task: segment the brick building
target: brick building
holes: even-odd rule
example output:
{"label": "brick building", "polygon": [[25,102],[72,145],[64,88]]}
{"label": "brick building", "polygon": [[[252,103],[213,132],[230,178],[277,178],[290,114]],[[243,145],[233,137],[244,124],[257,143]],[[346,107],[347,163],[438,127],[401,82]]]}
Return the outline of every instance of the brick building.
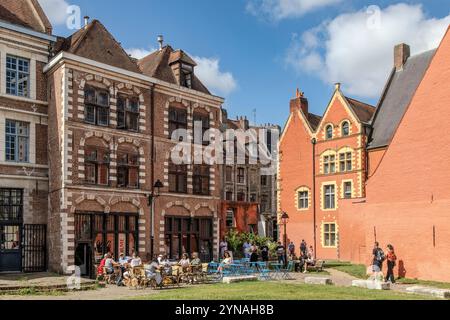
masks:
{"label": "brick building", "polygon": [[308,101],[301,92],[297,91],[297,97],[291,101],[290,106],[291,113],[285,129],[280,140],[279,195],[279,212],[286,211],[290,217],[288,228],[289,234],[289,241],[293,241],[298,244],[305,238],[309,244],[317,248],[316,253],[321,257],[329,259],[339,259],[338,242],[338,236],[340,208],[339,204],[341,199],[348,198],[362,198],[365,194],[365,179],[366,175],[365,146],[368,135],[368,123],[376,108],[345,96],[337,83],[335,91],[325,112],[322,117],[309,113]]}
{"label": "brick building", "polygon": [[[238,161],[237,148],[243,148],[236,142],[235,158],[232,164],[230,163],[221,166],[222,198],[223,196],[221,215],[221,236],[223,237],[230,229],[234,229],[240,232],[249,232],[276,239],[278,230],[277,226],[276,201],[276,175],[266,174],[261,170],[266,166],[260,162],[254,164],[250,163],[248,155],[248,149],[244,150],[245,156],[242,161]],[[254,130],[255,134],[259,134],[259,130],[265,130],[266,138],[264,142],[268,150],[272,150],[272,142],[275,132],[279,133],[280,129],[278,126],[269,124],[258,126],[250,124],[246,117],[239,117],[235,120],[229,119],[225,110],[223,112],[223,131],[230,130],[234,130],[244,132],[251,132],[248,130]]]}
{"label": "brick building", "polygon": [[[279,200],[279,210],[288,212],[291,218],[288,227],[288,237],[297,242],[304,238],[312,245],[315,241],[317,255],[321,258],[346,260],[370,265],[373,242],[378,241],[384,247],[388,244],[394,244],[399,260],[397,271],[399,276],[429,280],[450,281],[448,270],[450,249],[448,245],[450,234],[447,209],[449,202],[448,191],[450,178],[447,172],[440,167],[450,156],[448,149],[448,135],[442,133],[448,122],[445,115],[450,97],[448,92],[450,48],[450,34],[448,30],[438,49],[410,57],[410,47],[404,44],[395,47],[394,67],[376,109],[343,97],[338,87],[322,120],[308,114],[305,108],[299,112],[306,100],[297,98],[291,104],[291,115],[284,132],[280,147],[281,156],[279,185],[281,189]],[[350,161],[346,154],[351,152],[351,170],[347,170]],[[309,118],[318,121],[316,129]],[[347,130],[343,126],[347,120],[350,125]],[[352,119],[350,109],[357,117]]]}
{"label": "brick building", "polygon": [[52,27],[36,0],[23,1],[2,0],[0,4],[0,271],[38,271],[45,268],[46,255],[45,246],[45,228],[47,222],[49,162],[47,150],[48,122],[47,86],[43,70],[49,59],[49,53],[56,38],[51,35]]}
{"label": "brick building", "polygon": [[[71,272],[74,265],[79,266],[83,275],[92,275],[95,265],[106,252],[130,254],[137,250],[145,260],[152,254],[167,253],[170,258],[177,258],[183,253],[199,252],[205,262],[217,256],[219,239],[220,181],[217,165],[175,164],[171,162],[171,151],[176,143],[171,139],[175,129],[187,129],[185,142],[193,152],[204,152],[208,146],[194,140],[194,122],[200,122],[202,131],[220,126],[223,99],[211,94],[195,75],[195,62],[185,53],[162,44],[159,50],[140,60],[132,59],[102,24],[95,19],[66,39],[51,36],[51,26],[36,0],[2,1],[0,8],[1,55],[0,136],[0,240],[0,271],[37,271],[47,269],[64,273]],[[38,261],[27,262],[26,250],[39,251]],[[38,234],[41,243],[27,243],[27,237],[36,240]]]}

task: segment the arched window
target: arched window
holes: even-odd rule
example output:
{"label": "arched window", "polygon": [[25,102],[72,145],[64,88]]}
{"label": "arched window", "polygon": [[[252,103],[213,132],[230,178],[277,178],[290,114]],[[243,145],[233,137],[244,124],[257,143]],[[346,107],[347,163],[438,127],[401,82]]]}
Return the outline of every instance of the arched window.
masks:
{"label": "arched window", "polygon": [[89,184],[98,185],[109,185],[109,174],[110,156],[110,152],[108,148],[97,143],[87,143],[85,147],[85,183]]}
{"label": "arched window", "polygon": [[328,125],[326,128],[326,139],[332,139],[333,137],[333,127],[332,125]]}
{"label": "arched window", "polygon": [[350,125],[348,121],[346,121],[342,123],[342,129],[341,127],[342,136],[349,136],[350,134]]}
{"label": "arched window", "polygon": [[133,147],[126,145],[122,145],[118,147],[117,156],[117,186],[120,188],[130,188],[135,189],[139,187],[139,153],[137,149]]}

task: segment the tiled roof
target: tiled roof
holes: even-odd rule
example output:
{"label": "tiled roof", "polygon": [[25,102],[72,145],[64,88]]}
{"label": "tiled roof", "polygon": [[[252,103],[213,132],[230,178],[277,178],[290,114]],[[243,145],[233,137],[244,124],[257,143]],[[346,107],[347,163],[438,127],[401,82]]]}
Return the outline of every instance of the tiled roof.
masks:
{"label": "tiled roof", "polygon": [[347,97],[345,97],[353,111],[360,121],[364,123],[368,123],[372,118],[376,110],[377,109],[373,106],[354,99]]}
{"label": "tiled roof", "polygon": [[63,51],[75,54],[79,56],[137,73],[142,73],[137,65],[135,60],[130,57],[99,20],[94,20],[84,28],[79,30],[67,38],[61,38],[55,48],[55,52]]}
{"label": "tiled roof", "polygon": [[394,69],[389,79],[379,103],[376,113],[372,122],[373,129],[368,147],[370,149],[384,147],[389,145],[407,109],[433,58],[436,50],[432,50],[409,58],[401,70],[397,71]]}
{"label": "tiled roof", "polygon": [[34,30],[42,33],[51,34],[52,32],[52,27],[48,19],[37,0],[1,0],[0,5],[0,20]]}
{"label": "tiled roof", "polygon": [[319,116],[311,113],[308,113],[306,116],[309,123],[313,131],[317,130],[318,126],[319,126],[322,119],[323,118]]}
{"label": "tiled roof", "polygon": [[[152,77],[177,85],[179,85],[173,72],[170,64],[178,60],[180,60],[193,65],[196,65],[194,61],[185,53],[181,50],[174,51],[174,49],[170,46],[166,46],[159,50],[154,52],[143,58],[138,61],[138,65],[142,73],[148,76]],[[195,72],[192,83],[192,89],[207,94],[211,94],[209,91],[195,75]]]}

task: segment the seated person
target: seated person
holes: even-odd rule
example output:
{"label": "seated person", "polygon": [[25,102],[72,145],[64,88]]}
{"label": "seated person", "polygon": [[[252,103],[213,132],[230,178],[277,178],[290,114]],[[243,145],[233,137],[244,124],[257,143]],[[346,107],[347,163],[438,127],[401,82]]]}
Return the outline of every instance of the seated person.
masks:
{"label": "seated person", "polygon": [[105,263],[106,273],[109,274],[113,274],[114,272],[114,267],[118,266],[120,265],[116,262],[114,260],[111,253],[108,253],[106,259],[105,258]]}
{"label": "seated person", "polygon": [[146,266],[145,272],[147,277],[147,278],[151,279],[155,277],[157,273],[158,269],[159,271],[161,267],[160,266],[157,258],[154,258],[151,263],[150,265]]}
{"label": "seated person", "polygon": [[179,262],[178,264],[182,269],[184,273],[190,266],[190,261],[188,256],[185,252],[182,256],[182,258]]}
{"label": "seated person", "polygon": [[202,265],[201,259],[200,261],[197,251],[196,253],[195,251],[192,255],[192,259],[190,263],[191,265],[192,266],[197,267]]}
{"label": "seated person", "polygon": [[[172,274],[172,266],[170,262],[167,258],[168,257],[164,255],[161,259],[159,265],[160,263],[160,267],[161,267],[165,274],[170,275]],[[158,259],[159,261],[159,258]]]}
{"label": "seated person", "polygon": [[100,264],[97,269],[97,275],[99,276],[103,275],[104,271],[105,263],[108,256],[108,254],[105,254],[104,258],[101,260]]}
{"label": "seated person", "polygon": [[219,267],[219,272],[222,272],[224,268],[226,268],[233,263],[233,260],[229,252],[227,250],[224,254],[224,258]]}
{"label": "seated person", "polygon": [[130,262],[130,265],[133,269],[134,267],[138,267],[142,266],[142,261],[138,254],[136,253],[134,253],[132,258]]}
{"label": "seated person", "polygon": [[124,253],[120,253],[118,263],[122,266],[127,266],[125,265],[129,263],[129,258],[125,256],[125,254]]}

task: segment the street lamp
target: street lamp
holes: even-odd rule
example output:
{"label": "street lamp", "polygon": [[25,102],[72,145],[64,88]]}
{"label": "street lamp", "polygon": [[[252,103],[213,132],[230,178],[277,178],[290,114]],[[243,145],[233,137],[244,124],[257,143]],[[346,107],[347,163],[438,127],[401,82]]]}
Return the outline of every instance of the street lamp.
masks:
{"label": "street lamp", "polygon": [[155,199],[159,197],[160,195],[160,189],[164,187],[163,183],[158,179],[153,186],[153,190],[151,194],[149,194],[147,198],[148,202],[148,206],[150,207],[151,213],[151,248],[150,250],[151,254],[151,258],[153,258],[154,252],[154,213],[155,209],[154,205],[155,203]]}
{"label": "street lamp", "polygon": [[286,265],[287,263],[287,225],[289,221],[289,217],[287,213],[285,212],[283,212],[281,218],[281,222],[284,227],[284,248],[285,254],[284,261]]}

